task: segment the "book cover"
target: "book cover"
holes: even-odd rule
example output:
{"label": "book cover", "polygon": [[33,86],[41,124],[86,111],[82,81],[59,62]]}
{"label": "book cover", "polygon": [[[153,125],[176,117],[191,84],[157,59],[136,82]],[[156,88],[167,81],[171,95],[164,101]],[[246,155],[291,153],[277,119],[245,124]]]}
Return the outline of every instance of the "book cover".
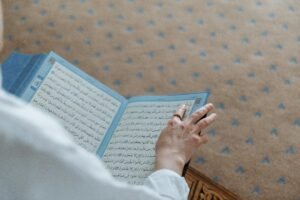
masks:
{"label": "book cover", "polygon": [[185,104],[188,106],[187,114],[190,114],[205,104],[209,95],[209,92],[200,92],[185,94],[179,94],[160,96],[140,96],[132,97],[127,99],[95,79],[53,52],[46,54],[29,55],[13,52],[5,61],[2,66],[3,82],[4,89],[13,94],[21,98],[34,106],[57,118],[71,135],[76,143],[88,151],[96,154],[106,165],[110,169],[113,176],[120,180],[125,181],[131,184],[142,184],[145,178],[154,171],[155,151],[155,143],[162,129],[164,128],[174,112],[180,105]]}

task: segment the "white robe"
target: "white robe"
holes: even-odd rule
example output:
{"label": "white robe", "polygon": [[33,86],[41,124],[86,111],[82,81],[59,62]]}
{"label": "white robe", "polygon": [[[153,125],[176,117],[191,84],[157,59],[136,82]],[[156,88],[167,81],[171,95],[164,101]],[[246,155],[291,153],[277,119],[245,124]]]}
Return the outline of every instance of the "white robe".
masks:
{"label": "white robe", "polygon": [[94,155],[86,151],[74,143],[68,133],[54,119],[13,96],[6,93],[1,87],[1,71],[0,74],[0,200],[65,200],[128,199],[187,199],[189,189],[184,179],[174,172],[166,169],[156,171],[147,178],[143,186],[135,186],[120,182],[113,178],[102,162]]}

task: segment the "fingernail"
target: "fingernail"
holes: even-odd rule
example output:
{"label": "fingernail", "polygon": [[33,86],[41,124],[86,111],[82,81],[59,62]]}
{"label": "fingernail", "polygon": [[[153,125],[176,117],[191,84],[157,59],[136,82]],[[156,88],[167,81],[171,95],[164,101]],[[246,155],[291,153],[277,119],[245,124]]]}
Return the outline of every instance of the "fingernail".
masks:
{"label": "fingernail", "polygon": [[184,104],[182,105],[181,106],[182,109],[186,108],[186,104]]}
{"label": "fingernail", "polygon": [[207,106],[214,107],[212,103],[208,103]]}
{"label": "fingernail", "polygon": [[215,113],[212,114],[213,116],[214,121],[216,118],[217,120],[217,114]]}

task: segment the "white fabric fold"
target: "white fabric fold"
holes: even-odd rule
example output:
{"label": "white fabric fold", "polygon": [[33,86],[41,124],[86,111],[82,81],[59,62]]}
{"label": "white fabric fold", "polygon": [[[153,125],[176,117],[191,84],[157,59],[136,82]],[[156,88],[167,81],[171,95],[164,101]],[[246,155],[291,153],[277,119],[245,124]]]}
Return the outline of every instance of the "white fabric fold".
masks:
{"label": "white fabric fold", "polygon": [[60,200],[76,200],[83,199],[87,200],[106,199],[186,199],[188,194],[188,188],[185,180],[174,172],[167,170],[160,170],[155,172],[145,180],[145,185],[141,186],[133,186],[118,181],[114,179],[101,161],[95,156],[86,151],[74,143],[68,133],[52,118],[0,89],[0,192],[2,200],[11,200],[15,199],[22,200]]}

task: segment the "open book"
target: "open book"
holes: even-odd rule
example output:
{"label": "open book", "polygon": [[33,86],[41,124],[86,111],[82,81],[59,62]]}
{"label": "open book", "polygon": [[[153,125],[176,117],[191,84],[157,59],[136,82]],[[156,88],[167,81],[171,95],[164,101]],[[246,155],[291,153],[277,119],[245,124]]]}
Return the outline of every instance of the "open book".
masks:
{"label": "open book", "polygon": [[206,103],[209,94],[207,92],[162,96],[138,96],[127,99],[101,83],[53,52],[47,54],[29,55],[17,53],[12,53],[5,61],[2,66],[3,80],[4,89],[59,119],[72,136],[75,142],[88,151],[94,153],[103,160],[106,165],[117,179],[133,184],[142,184],[145,178],[152,173],[154,169],[155,153],[155,143],[162,129],[166,126],[167,122],[172,116],[175,110],[183,103],[188,106],[187,114],[191,113]]}

